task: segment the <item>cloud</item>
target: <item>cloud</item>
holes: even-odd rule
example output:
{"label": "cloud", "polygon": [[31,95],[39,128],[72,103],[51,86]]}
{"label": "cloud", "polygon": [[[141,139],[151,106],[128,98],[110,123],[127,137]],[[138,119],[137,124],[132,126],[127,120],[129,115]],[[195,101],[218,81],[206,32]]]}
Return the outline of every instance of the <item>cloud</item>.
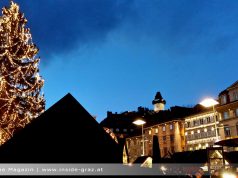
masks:
{"label": "cloud", "polygon": [[[94,43],[104,40],[108,33],[114,29],[122,23],[125,17],[128,12],[133,1],[121,0],[43,0],[26,1],[20,0],[15,1],[20,5],[20,9],[25,15],[28,20],[28,25],[31,29],[33,36],[33,40],[40,49],[40,55],[48,56],[68,53],[76,48],[91,42]],[[42,62],[46,62],[44,58]]]}
{"label": "cloud", "polygon": [[91,44],[97,44],[104,41],[109,33],[113,31],[117,34],[124,26],[124,31],[122,34],[126,38],[135,42],[141,39],[152,39],[155,44],[156,42],[165,52],[166,50],[174,56],[178,55],[182,56],[197,53],[215,53],[227,50],[237,43],[237,38],[231,38],[237,34],[238,28],[237,23],[238,11],[237,12],[238,2],[234,0],[227,2],[212,0],[207,1],[195,0],[181,0],[177,1],[159,0],[69,0],[37,0],[31,1],[15,0],[20,4],[22,12],[24,12],[29,22],[33,36],[34,41],[40,49],[40,55],[43,55],[43,62],[48,62],[44,58],[48,58],[52,55],[67,54],[81,47]]}
{"label": "cloud", "polygon": [[236,36],[238,29],[237,21],[238,13],[237,9],[238,7],[238,2],[234,0],[228,2],[212,0],[207,1],[195,0],[181,0],[177,1],[159,0],[137,0],[134,4],[134,11],[136,8],[137,15],[132,18],[130,22],[127,23],[127,27],[125,31],[130,34],[129,37],[137,40],[141,38],[146,39],[151,39],[156,42],[161,49],[171,54],[178,57],[197,54],[217,54],[221,52],[225,52],[238,43],[238,39],[233,37]]}

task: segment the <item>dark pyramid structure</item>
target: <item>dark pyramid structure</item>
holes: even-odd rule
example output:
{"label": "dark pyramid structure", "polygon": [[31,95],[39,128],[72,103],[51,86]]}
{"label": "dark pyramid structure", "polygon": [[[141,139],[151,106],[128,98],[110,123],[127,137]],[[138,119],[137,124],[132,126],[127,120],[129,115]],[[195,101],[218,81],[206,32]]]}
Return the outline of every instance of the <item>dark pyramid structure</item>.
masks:
{"label": "dark pyramid structure", "polygon": [[23,129],[14,135],[14,137],[0,147],[0,162],[3,163],[116,163],[123,162],[119,155],[119,147],[115,141],[111,139],[110,135],[106,133],[93,117],[83,108],[71,94],[68,94],[46,111],[40,116],[34,120]]}

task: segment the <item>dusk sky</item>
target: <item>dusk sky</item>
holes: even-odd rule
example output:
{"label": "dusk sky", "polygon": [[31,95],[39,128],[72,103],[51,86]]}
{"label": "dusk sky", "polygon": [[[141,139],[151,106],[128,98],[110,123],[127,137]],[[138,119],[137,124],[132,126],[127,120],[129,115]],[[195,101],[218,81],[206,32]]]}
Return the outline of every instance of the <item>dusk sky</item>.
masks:
{"label": "dusk sky", "polygon": [[[91,115],[96,116],[99,122],[106,117],[107,111],[118,112],[137,110],[140,105],[152,109],[152,101],[157,91],[160,91],[167,102],[166,109],[174,105],[190,106],[198,103],[207,96],[217,98],[219,93],[233,83],[238,80],[237,70],[238,64],[238,0],[223,0],[16,0],[28,20],[28,26],[31,30],[34,43],[40,48],[39,54],[41,58],[40,73],[45,80],[44,90],[47,109],[69,92],[88,110]],[[0,0],[0,6],[9,5],[9,0]]]}

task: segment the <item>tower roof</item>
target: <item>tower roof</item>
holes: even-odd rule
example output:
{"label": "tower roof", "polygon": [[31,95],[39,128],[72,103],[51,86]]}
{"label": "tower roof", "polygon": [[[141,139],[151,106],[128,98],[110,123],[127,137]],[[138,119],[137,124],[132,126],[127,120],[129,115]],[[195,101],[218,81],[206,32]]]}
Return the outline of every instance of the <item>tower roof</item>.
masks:
{"label": "tower roof", "polygon": [[166,103],[166,102],[163,98],[160,92],[157,92],[153,101],[152,102],[153,105],[157,103],[167,104]]}

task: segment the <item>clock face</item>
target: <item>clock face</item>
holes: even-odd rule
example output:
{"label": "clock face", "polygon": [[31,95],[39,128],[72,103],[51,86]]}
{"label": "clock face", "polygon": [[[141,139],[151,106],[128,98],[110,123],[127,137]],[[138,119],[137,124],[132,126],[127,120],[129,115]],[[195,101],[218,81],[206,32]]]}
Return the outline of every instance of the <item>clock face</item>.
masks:
{"label": "clock face", "polygon": [[164,104],[162,103],[156,103],[154,106],[154,111],[157,112],[161,110],[164,110]]}

